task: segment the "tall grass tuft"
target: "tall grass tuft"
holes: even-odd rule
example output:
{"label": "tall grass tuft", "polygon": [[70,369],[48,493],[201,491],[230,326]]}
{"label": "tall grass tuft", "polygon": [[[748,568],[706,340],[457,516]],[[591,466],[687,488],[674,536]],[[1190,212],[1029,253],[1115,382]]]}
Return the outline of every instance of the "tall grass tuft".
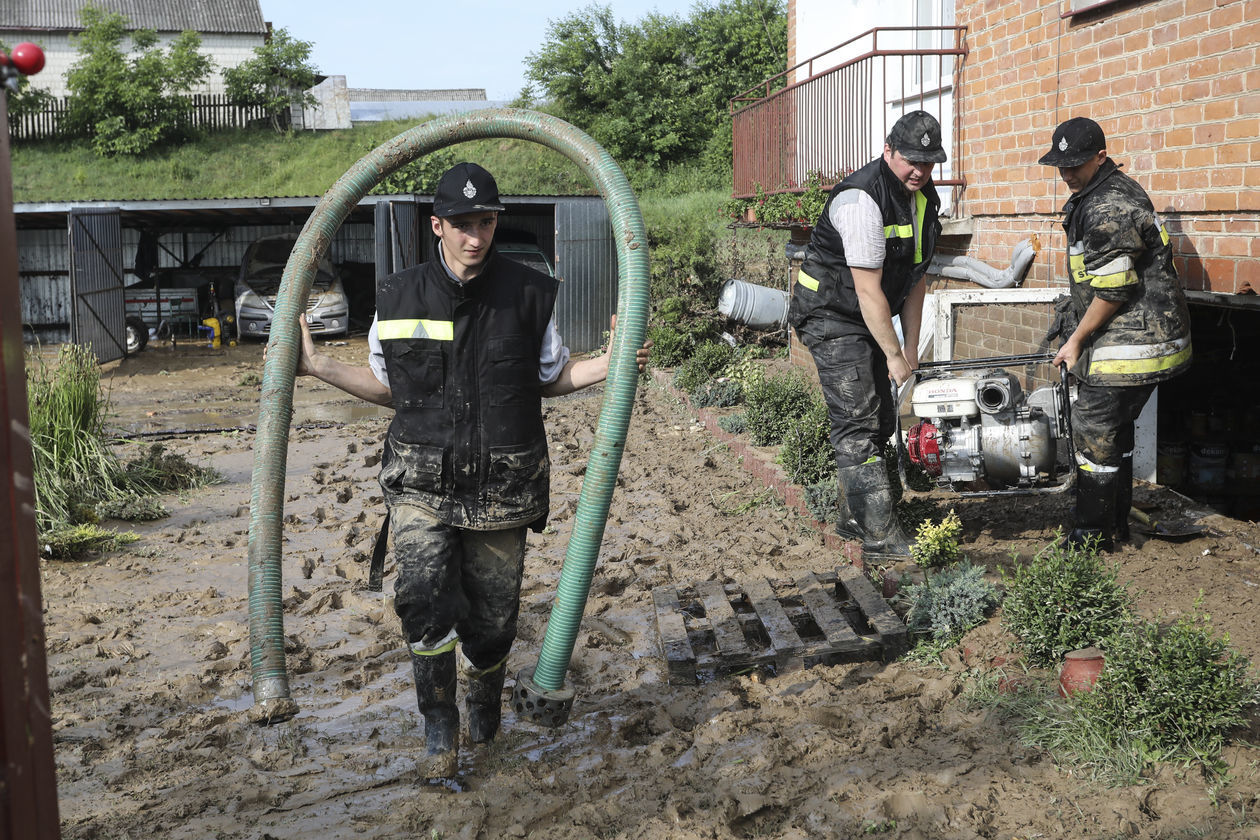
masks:
{"label": "tall grass tuft", "polygon": [[124,470],[106,443],[104,418],[108,403],[101,389],[99,366],[90,348],[67,343],[61,347],[55,368],[51,369],[40,360],[27,368],[28,401],[34,465],[37,526],[42,533],[66,525],[93,521],[96,502],[122,497],[119,482]]}

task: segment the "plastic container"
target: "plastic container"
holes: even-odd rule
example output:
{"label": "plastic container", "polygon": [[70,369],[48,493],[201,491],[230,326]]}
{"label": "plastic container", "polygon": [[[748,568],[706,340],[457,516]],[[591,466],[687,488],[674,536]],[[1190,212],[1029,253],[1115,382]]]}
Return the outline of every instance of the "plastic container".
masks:
{"label": "plastic container", "polygon": [[1188,465],[1189,486],[1195,491],[1204,494],[1222,494],[1226,487],[1226,468],[1229,456],[1229,446],[1222,443],[1209,443],[1197,442],[1190,446]]}
{"label": "plastic container", "polygon": [[1065,655],[1059,678],[1059,694],[1066,698],[1078,692],[1090,692],[1105,664],[1103,652],[1094,646],[1069,652]]}
{"label": "plastic container", "polygon": [[1183,441],[1160,441],[1157,445],[1156,476],[1157,483],[1164,486],[1175,488],[1183,487],[1186,483],[1188,471],[1188,447]]}
{"label": "plastic container", "polygon": [[719,311],[727,318],[755,329],[770,331],[786,329],[787,315],[790,299],[786,292],[732,278],[725,283],[720,291],[718,302]]}

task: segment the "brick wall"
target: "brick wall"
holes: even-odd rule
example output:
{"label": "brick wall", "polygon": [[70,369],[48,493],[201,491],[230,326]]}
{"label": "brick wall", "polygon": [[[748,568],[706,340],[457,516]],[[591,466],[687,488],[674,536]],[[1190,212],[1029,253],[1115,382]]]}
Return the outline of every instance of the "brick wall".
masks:
{"label": "brick wall", "polygon": [[1057,124],[1072,116],[1088,116],[1098,121],[1108,136],[1108,153],[1148,190],[1174,241],[1178,269],[1186,288],[1232,293],[1260,292],[1260,0],[1163,0],[1117,4],[1067,19],[1059,17],[1065,3],[1034,0],[958,0],[957,22],[966,26],[969,51],[961,75],[963,161],[968,183],[961,210],[976,221],[966,253],[999,266],[1017,240],[1035,232],[1045,246],[1030,274],[1031,285],[1058,285],[1063,282],[1064,242],[1058,211],[1069,195],[1054,169],[1036,164]]}
{"label": "brick wall", "polygon": [[786,68],[791,68],[797,64],[797,50],[796,27],[795,23],[797,14],[797,0],[788,0],[787,5],[787,18],[789,22],[788,31]]}

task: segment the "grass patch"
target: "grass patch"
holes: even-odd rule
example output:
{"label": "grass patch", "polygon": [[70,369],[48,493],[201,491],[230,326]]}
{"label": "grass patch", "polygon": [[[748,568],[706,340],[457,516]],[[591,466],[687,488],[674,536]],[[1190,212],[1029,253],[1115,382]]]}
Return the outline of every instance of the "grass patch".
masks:
{"label": "grass patch", "polygon": [[72,560],[81,559],[116,549],[139,540],[139,536],[130,532],[116,532],[103,529],[94,524],[80,524],[76,525],[57,527],[41,533],[39,539],[40,555],[46,559],[61,560]]}
{"label": "grass patch", "polygon": [[110,550],[138,537],[103,530],[96,524],[103,518],[145,521],[167,516],[167,511],[155,497],[160,493],[186,489],[221,480],[215,471],[193,465],[182,456],[167,452],[161,444],[152,444],[141,457],[123,465],[111,447],[114,443],[103,426],[109,403],[101,388],[99,366],[90,348],[70,343],[61,346],[55,366],[50,367],[35,353],[27,366],[27,386],[36,506],[36,527],[43,557],[63,559]]}

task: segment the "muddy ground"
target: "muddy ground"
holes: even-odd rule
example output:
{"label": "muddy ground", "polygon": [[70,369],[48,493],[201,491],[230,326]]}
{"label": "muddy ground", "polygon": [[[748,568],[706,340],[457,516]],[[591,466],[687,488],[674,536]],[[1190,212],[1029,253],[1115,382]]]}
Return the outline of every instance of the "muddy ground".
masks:
{"label": "muddy ground", "polygon": [[[129,527],[142,538],[121,551],[84,562],[42,564],[61,822],[66,838],[562,838],[1112,838],[1260,838],[1260,748],[1237,744],[1227,749],[1228,779],[1207,781],[1195,770],[1160,768],[1145,785],[1113,789],[1071,775],[990,712],[970,704],[968,686],[1007,650],[998,615],[932,667],[901,662],[822,665],[775,676],[756,673],[670,686],[654,620],[653,587],[713,580],[738,586],[758,576],[790,581],[799,571],[833,572],[838,558],[802,516],[769,491],[664,388],[646,383],[639,392],[611,514],[567,680],[577,696],[569,723],[553,731],[506,714],[503,733],[490,747],[461,749],[459,780],[447,786],[417,782],[412,765],[422,740],[404,645],[390,604],[391,574],[381,594],[366,589],[369,556],[382,509],[376,466],[387,418],[312,380],[300,380],[287,463],[283,570],[284,628],[296,718],[267,727],[251,722],[246,545],[262,347],[214,348],[157,346],[105,369],[117,427],[158,442],[222,473],[223,483],[164,499],[170,517]],[[1147,616],[1184,614],[1197,599],[1239,650],[1260,662],[1260,528],[1216,515],[1208,533],[1181,543],[1140,536],[1115,555]],[[508,664],[511,675],[536,663],[570,531],[603,392],[597,389],[546,405],[554,468],[552,526],[530,539],[519,641]],[[1008,497],[954,504],[965,525],[964,553],[992,571],[1044,548],[1066,515],[1064,501]],[[351,361],[365,358],[362,338],[327,348]],[[1175,507],[1168,493],[1143,486],[1138,500]]]}

